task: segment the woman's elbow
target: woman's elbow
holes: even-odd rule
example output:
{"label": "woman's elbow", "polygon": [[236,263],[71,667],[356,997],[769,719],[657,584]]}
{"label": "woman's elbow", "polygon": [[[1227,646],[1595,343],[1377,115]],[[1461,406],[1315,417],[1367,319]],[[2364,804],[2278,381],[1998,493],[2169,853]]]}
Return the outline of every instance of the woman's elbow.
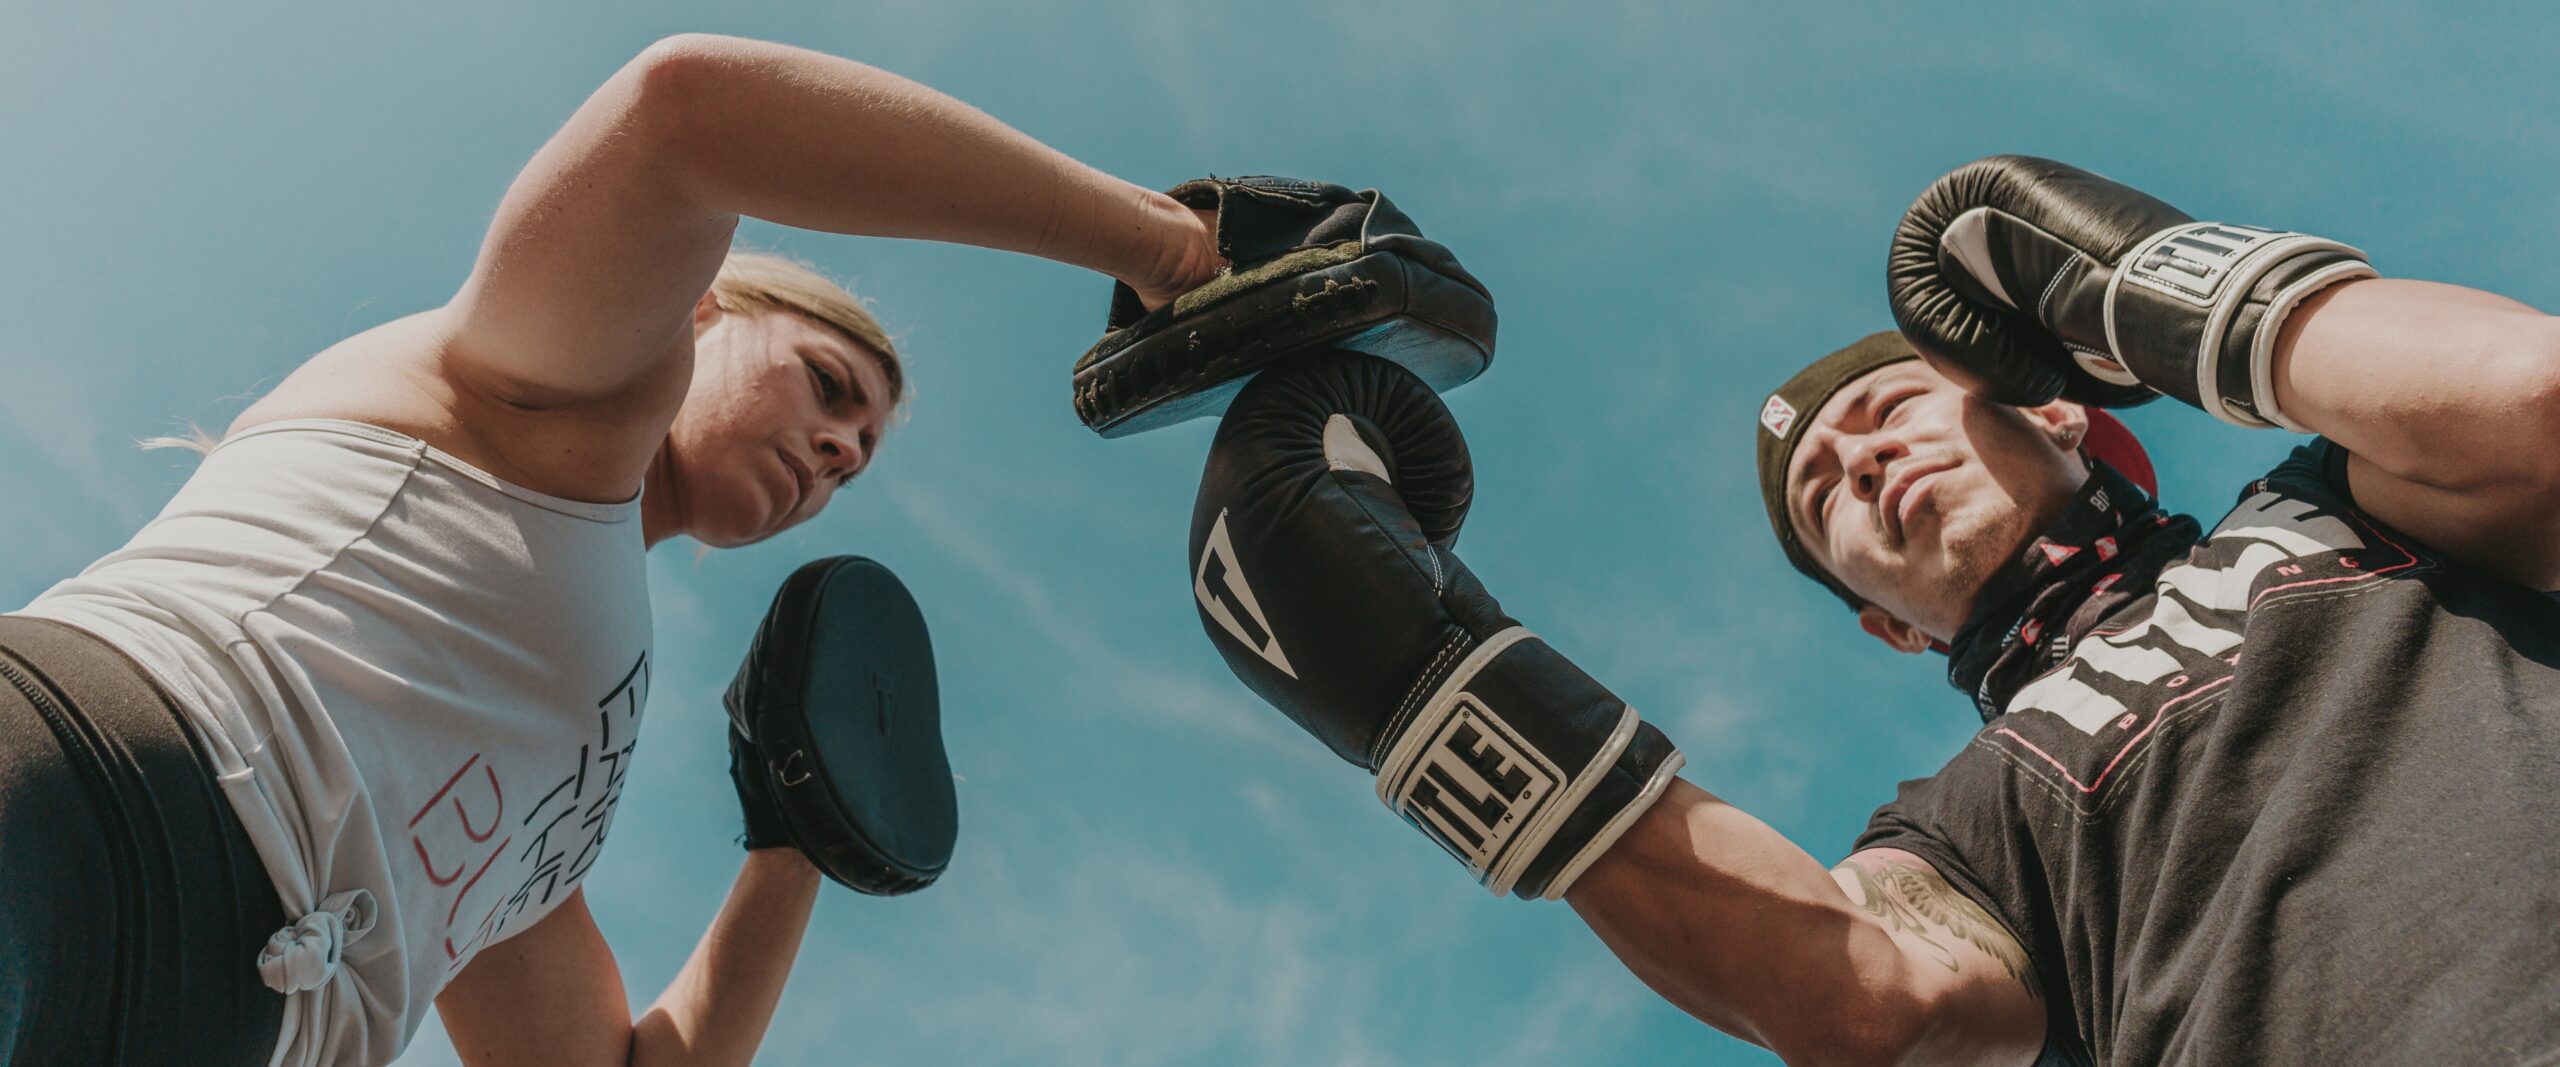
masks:
{"label": "woman's elbow", "polygon": [[722,97],[735,89],[750,42],[711,34],[683,33],[653,41],[625,64],[588,104],[588,109],[606,109],[597,117],[613,131],[609,138],[616,150],[655,160],[658,171],[697,187],[708,176],[691,173],[700,163],[717,156],[711,145],[721,134]]}
{"label": "woman's elbow", "polygon": [[717,62],[733,58],[742,47],[752,43],[740,38],[708,33],[686,32],[660,38],[644,48],[625,67],[645,78],[683,73],[707,62]]}
{"label": "woman's elbow", "polygon": [[744,40],[711,34],[683,33],[662,38],[648,45],[617,73],[616,80],[627,83],[637,107],[662,111],[697,99],[708,89],[717,84],[722,69],[735,66]]}

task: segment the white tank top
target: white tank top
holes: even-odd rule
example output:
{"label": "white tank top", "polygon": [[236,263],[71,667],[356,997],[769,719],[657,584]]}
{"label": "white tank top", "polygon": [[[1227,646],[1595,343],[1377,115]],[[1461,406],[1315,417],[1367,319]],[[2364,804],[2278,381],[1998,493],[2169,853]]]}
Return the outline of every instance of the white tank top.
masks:
{"label": "white tank top", "polygon": [[620,795],[649,686],[651,622],[638,501],[593,505],[517,488],[405,434],[343,420],[293,420],[252,427],[217,446],[161,513],[123,548],[45,593],[20,613],[70,623],[133,655],[175,697],[200,739],[295,924],[278,933],[258,962],[269,985],[290,993],[275,1065],[387,1064],[408,1043],[446,982],[481,950],[534,924],[567,896],[594,863]]}

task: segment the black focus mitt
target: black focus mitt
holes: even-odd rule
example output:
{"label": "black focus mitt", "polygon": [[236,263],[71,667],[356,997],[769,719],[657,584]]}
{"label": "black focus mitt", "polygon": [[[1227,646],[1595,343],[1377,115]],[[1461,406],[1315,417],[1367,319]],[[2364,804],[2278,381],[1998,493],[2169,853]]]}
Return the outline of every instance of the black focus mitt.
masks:
{"label": "black focus mitt", "polygon": [[1493,356],[1497,318],[1489,292],[1444,245],[1424,238],[1413,221],[1379,192],[1282,177],[1192,180],[1168,194],[1190,208],[1217,211],[1216,247],[1232,268],[1150,313],[1127,284],[1115,285],[1106,334],[1074,365],[1074,406],[1084,423],[1106,438],[1123,436],[1221,412],[1252,375],[1276,360],[1307,348],[1343,348],[1385,358],[1406,368],[1437,392],[1481,375]]}
{"label": "black focus mitt", "polygon": [[914,599],[888,568],[868,559],[844,555],[803,565],[783,584],[724,700],[733,724],[733,774],[747,810],[749,848],[785,843],[768,840],[777,829],[825,875],[850,888],[873,895],[899,895],[929,886],[947,866],[957,836],[956,796],[939,726],[938,691],[928,631]]}

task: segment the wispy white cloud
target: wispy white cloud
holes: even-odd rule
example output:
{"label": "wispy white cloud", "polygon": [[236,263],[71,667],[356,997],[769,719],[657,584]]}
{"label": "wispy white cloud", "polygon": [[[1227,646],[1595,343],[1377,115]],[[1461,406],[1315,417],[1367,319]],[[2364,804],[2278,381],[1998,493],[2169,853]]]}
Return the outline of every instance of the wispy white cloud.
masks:
{"label": "wispy white cloud", "polygon": [[[1344,942],[1338,920],[1266,894],[1247,895],[1196,864],[1157,852],[1110,847],[1052,868],[996,855],[973,872],[966,902],[970,939],[951,946],[957,960],[921,964],[874,950],[813,960],[796,979],[785,1008],[834,1004],[859,1015],[866,1005],[906,1001],[898,987],[920,981],[932,984],[936,997],[882,1023],[875,1047],[886,1062],[909,1062],[898,1050],[951,1049],[972,1061],[1077,1065],[1385,1063],[1364,1026],[1384,962]],[[842,1013],[789,1011],[768,1045],[772,1063],[821,1063],[842,1052]]]}
{"label": "wispy white cloud", "polygon": [[[1006,543],[999,531],[1023,534],[992,515],[963,513],[963,505],[951,494],[910,484],[884,490],[894,506],[936,546],[981,580],[984,588],[1007,601],[1030,632],[1049,642],[1124,700],[1127,707],[1191,727],[1251,742],[1277,741],[1285,736],[1273,725],[1279,717],[1223,672],[1213,675],[1168,664],[1165,650],[1109,640],[1095,618],[1098,605],[1063,608],[1052,590],[1052,578],[1021,563],[1031,546]],[[1206,648],[1205,636],[1187,648]],[[1201,663],[1194,654],[1181,659]]]}
{"label": "wispy white cloud", "polygon": [[1654,1002],[1654,995],[1617,962],[1604,954],[1585,952],[1579,959],[1539,974],[1536,994],[1530,998],[1527,1009],[1513,1018],[1495,1053],[1482,1062],[1527,1067],[1551,1067],[1556,1064],[1615,1061],[1627,1044],[1627,1029],[1640,1009]]}
{"label": "wispy white cloud", "polygon": [[[125,483],[126,466],[110,462],[104,449],[115,439],[99,413],[114,409],[93,392],[94,380],[52,360],[42,364],[26,354],[12,353],[1,364],[25,369],[0,394],[0,432],[9,435],[11,456],[33,459],[32,469],[44,472],[47,499],[89,507],[120,518],[136,510],[136,500],[144,495]],[[133,448],[132,438],[125,438],[122,447]]]}

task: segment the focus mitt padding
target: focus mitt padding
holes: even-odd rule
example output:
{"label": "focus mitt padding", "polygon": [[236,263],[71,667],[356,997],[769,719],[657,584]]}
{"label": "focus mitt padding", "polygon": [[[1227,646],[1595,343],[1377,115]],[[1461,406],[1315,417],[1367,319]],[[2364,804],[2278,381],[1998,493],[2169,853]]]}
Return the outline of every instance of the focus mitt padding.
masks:
{"label": "focus mitt padding", "polygon": [[1074,365],[1074,405],[1084,423],[1105,437],[1118,437],[1223,412],[1237,391],[1260,369],[1292,353],[1322,346],[1371,354],[1402,365],[1437,392],[1481,375],[1493,356],[1497,318],[1489,292],[1445,246],[1423,237],[1414,222],[1379,192],[1284,177],[1192,180],[1169,194],[1193,209],[1217,211],[1216,250],[1232,264],[1228,271],[1150,313],[1126,284],[1116,285],[1105,336]]}
{"label": "focus mitt padding", "polygon": [[956,794],[939,726],[938,691],[928,631],[914,599],[888,568],[866,558],[843,556],[806,563],[783,584],[726,699],[734,727],[762,756],[760,784],[793,843],[824,874],[851,889],[879,896],[911,892],[931,884],[947,866],[957,836]]}

